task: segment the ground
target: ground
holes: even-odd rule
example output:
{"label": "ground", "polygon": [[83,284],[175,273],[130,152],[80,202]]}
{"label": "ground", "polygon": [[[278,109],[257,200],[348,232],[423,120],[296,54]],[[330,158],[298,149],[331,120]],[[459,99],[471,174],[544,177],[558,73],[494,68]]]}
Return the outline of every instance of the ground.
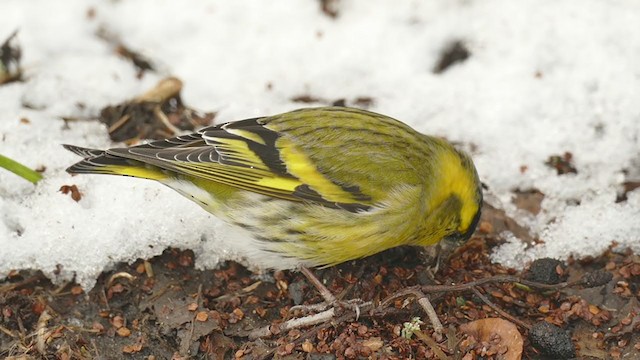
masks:
{"label": "ground", "polygon": [[[558,327],[542,328],[543,337],[551,330],[560,331],[551,340],[571,339],[566,352],[575,347],[579,357],[598,359],[640,357],[640,257],[627,251],[609,251],[597,258],[569,262],[567,266],[547,259],[538,270],[523,274],[489,263],[488,250],[497,244],[497,232],[514,225],[500,212],[485,206],[482,221],[475,235],[467,244],[452,255],[436,274],[433,281],[418,248],[399,248],[368,258],[315,272],[334,293],[345,299],[357,298],[374,302],[375,308],[363,308],[358,320],[351,309],[340,309],[333,321],[280,332],[277,325],[291,317],[304,315],[291,307],[297,304],[315,304],[321,302],[319,294],[300,273],[286,271],[273,274],[254,274],[238,263],[228,261],[216,270],[196,271],[192,252],[168,248],[161,256],[128,264],[122,264],[102,275],[94,288],[87,293],[72,282],[56,286],[35,271],[16,271],[0,282],[0,355],[16,359],[42,358],[79,359],[101,358],[164,359],[200,358],[217,359],[343,359],[368,358],[391,359],[493,359],[543,358],[546,346],[557,349],[558,343],[547,345],[533,337],[531,325],[553,324]],[[588,274],[603,275],[605,284],[593,287],[582,284],[547,290],[536,290],[514,282],[490,282],[476,286],[480,295],[470,286],[458,291],[430,292],[434,284],[463,284],[495,276],[512,275],[517,277],[548,276],[550,282],[574,283]],[[437,335],[413,296],[402,296],[403,289],[419,285],[430,298],[446,330]],[[261,339],[250,339],[249,332],[270,325],[269,336]],[[411,333],[410,323],[423,330]],[[401,296],[386,302],[382,300],[394,294]],[[492,319],[484,327],[478,319]],[[524,341],[521,351],[517,341]]]}

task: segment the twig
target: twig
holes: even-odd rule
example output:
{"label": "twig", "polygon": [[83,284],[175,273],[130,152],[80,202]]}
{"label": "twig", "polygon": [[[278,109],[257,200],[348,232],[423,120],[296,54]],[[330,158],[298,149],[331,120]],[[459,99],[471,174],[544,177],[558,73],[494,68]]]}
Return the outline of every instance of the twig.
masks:
{"label": "twig", "polygon": [[145,272],[148,278],[153,278],[154,276],[153,266],[152,263],[147,260],[144,260],[143,264],[144,266]]}
{"label": "twig", "polygon": [[65,325],[64,328],[74,332],[81,332],[94,334],[98,334],[102,332],[102,330],[89,328],[79,327],[75,326]]}
{"label": "twig", "polygon": [[430,347],[430,348],[440,360],[450,360],[451,358],[444,353],[436,341],[426,334],[419,330],[412,332],[421,340]]}
{"label": "twig", "polygon": [[124,278],[130,281],[131,282],[135,280],[136,278],[135,276],[128,273],[129,272],[121,271],[123,272],[118,272],[111,275],[107,282],[106,288],[107,287],[111,287],[115,281],[116,280],[120,278]]}
{"label": "twig", "polygon": [[106,292],[105,288],[103,287],[100,292],[101,295],[105,304],[106,308],[106,310],[111,311],[108,298]]}
{"label": "twig", "polygon": [[305,276],[318,291],[325,301],[329,304],[335,304],[337,301],[336,297],[329,291],[325,285],[321,283],[319,279],[315,276],[311,270],[304,266],[300,266],[299,269],[301,273]]}
{"label": "twig", "polygon": [[[192,341],[195,329],[195,324],[197,320],[197,316],[198,312],[196,311],[191,321],[190,326],[189,335],[186,344],[184,344],[186,348],[181,348],[181,354],[184,350],[184,356],[188,356],[188,353],[187,353]],[[196,297],[196,302],[198,306],[199,309],[202,304],[202,284],[199,284],[198,289],[198,291]]]}
{"label": "twig", "polygon": [[438,317],[436,312],[431,303],[426,295],[422,294],[422,297],[418,297],[418,302],[426,313],[430,320],[436,333],[441,334],[444,328]]}
{"label": "twig", "polygon": [[288,320],[290,315],[294,312],[298,311],[302,311],[304,313],[314,312],[318,313],[324,311],[331,305],[324,302],[321,303],[308,305],[297,305],[293,306],[287,311],[287,315],[286,319]]}
{"label": "twig", "polygon": [[516,318],[500,308],[483,294],[475,287],[473,287],[472,290],[476,296],[482,300],[486,304],[503,317],[514,323],[515,323],[524,328],[530,331],[531,326],[523,321]]}
{"label": "twig", "polygon": [[[336,314],[336,306],[316,314],[310,315],[304,317],[288,320],[280,324],[276,325],[280,332],[303,327],[311,326],[322,323],[325,323],[333,319]],[[256,329],[250,332],[248,336],[251,339],[267,337],[273,334],[272,327],[271,325]],[[360,316],[360,312],[353,311],[338,318],[339,319],[345,319],[341,321],[344,321],[354,318],[354,319]],[[362,311],[370,309],[374,306],[372,302],[364,302],[356,306]]]}
{"label": "twig", "polygon": [[50,292],[51,295],[55,297],[60,296],[62,296],[63,292],[72,282],[70,281],[65,281],[60,285]]}
{"label": "twig", "polygon": [[[515,276],[501,275],[477,280],[463,284],[453,285],[430,285],[407,287],[387,297],[374,309],[371,302],[366,302],[360,305],[361,310],[371,310],[368,316],[374,316],[378,314],[384,315],[385,310],[393,300],[405,296],[414,296],[429,318],[436,333],[442,333],[444,329],[426,293],[430,294],[443,292],[472,291],[476,292],[481,299],[501,315],[525,328],[530,329],[529,325],[518,320],[501,309],[478,291],[475,287],[489,283],[501,283],[508,282],[519,283],[534,288],[552,290],[557,290],[572,286],[586,283],[584,279],[551,285],[525,280]],[[316,314],[289,320],[278,325],[278,330],[283,331],[324,323],[332,320],[336,313],[336,306]],[[269,336],[274,333],[271,326],[266,326],[249,332],[248,338],[255,339]],[[349,320],[357,314],[350,314],[340,317],[344,321]],[[305,271],[312,273],[307,269],[301,268],[301,272],[306,275]],[[316,279],[321,286],[318,290],[322,292],[322,287],[326,288]],[[314,282],[312,277],[307,276],[310,281]],[[328,290],[329,295],[333,296]]]}
{"label": "twig", "polygon": [[41,280],[45,277],[40,273],[37,274],[29,278],[17,283],[8,284],[6,285],[0,286],[0,294],[18,289],[30,284]]}
{"label": "twig", "polygon": [[170,282],[164,287],[147,299],[147,302],[151,303],[151,302],[155,301],[162,296],[168,291],[175,286],[179,286],[179,283],[175,282]]}
{"label": "twig", "polygon": [[456,335],[456,331],[453,325],[450,324],[448,328],[447,341],[447,348],[454,351],[454,354],[458,360],[461,356],[459,353],[459,347],[458,347],[460,340],[456,338],[458,337]]}
{"label": "twig", "polygon": [[134,101],[138,103],[145,102],[152,103],[161,104],[173,97],[178,95],[182,89],[183,85],[182,81],[175,77],[168,77],[158,82],[156,86],[145,93],[135,98]]}
{"label": "twig", "polygon": [[26,329],[23,322],[22,317],[16,314],[16,319],[20,333],[19,334],[22,341],[27,337],[26,333],[27,335]]}
{"label": "twig", "polygon": [[96,343],[94,339],[91,339],[91,342],[94,352],[95,355],[94,358],[101,358],[100,354],[99,356],[99,351],[96,345]]}
{"label": "twig", "polygon": [[[321,330],[329,327],[334,324],[334,322],[326,322],[323,324],[319,325],[312,329],[303,333],[299,338],[292,342],[297,345],[301,343],[305,340],[313,337]],[[269,350],[263,355],[254,360],[266,360],[271,358],[278,347]],[[353,317],[353,313],[349,313],[342,316],[336,319],[335,318],[335,323],[340,323],[349,320]]]}
{"label": "twig", "polygon": [[436,333],[442,333],[444,328],[438,317],[436,312],[428,298],[425,294],[416,287],[408,287],[410,288],[403,289],[389,296],[383,300],[379,307],[382,308],[387,306],[395,299],[401,297],[410,295],[416,297],[418,303],[423,309],[427,315]]}
{"label": "twig", "polygon": [[515,276],[505,275],[499,275],[486,278],[480,279],[466,283],[455,285],[426,285],[414,287],[415,288],[419,288],[426,293],[443,292],[464,291],[469,290],[474,287],[488,283],[506,283],[508,282],[519,283],[530,287],[547,290],[559,290],[567,287],[584,284],[584,279],[579,279],[575,281],[558,283],[559,284],[547,284],[526,280]]}
{"label": "twig", "polygon": [[[276,325],[279,331],[286,331],[300,327],[316,325],[317,324],[327,322],[333,318],[335,314],[335,308],[334,307],[317,314],[307,316],[300,318],[292,319],[278,325]],[[270,325],[251,331],[248,336],[250,340],[266,337],[272,335],[272,326]]]}
{"label": "twig", "polygon": [[262,284],[262,281],[257,281],[233,293],[229,294],[225,294],[220,296],[213,299],[211,300],[217,302],[229,299],[236,296],[240,296],[240,295],[249,293],[256,289],[258,286]]}
{"label": "twig", "polygon": [[181,133],[181,130],[172,124],[164,112],[161,111],[160,105],[156,105],[153,109],[153,112],[156,117],[165,125],[165,127],[173,133],[172,135],[176,135]]}
{"label": "twig", "polygon": [[0,326],[0,331],[13,338],[17,338],[18,336],[15,334],[9,329],[1,325]]}
{"label": "twig", "polygon": [[131,116],[130,114],[126,114],[121,117],[114,123],[108,128],[108,134],[112,134],[130,120],[131,120]]}
{"label": "twig", "polygon": [[52,318],[48,313],[46,309],[41,314],[38,320],[36,328],[36,347],[39,353],[44,356],[46,355],[46,342],[48,335],[46,332],[48,321],[52,319]]}

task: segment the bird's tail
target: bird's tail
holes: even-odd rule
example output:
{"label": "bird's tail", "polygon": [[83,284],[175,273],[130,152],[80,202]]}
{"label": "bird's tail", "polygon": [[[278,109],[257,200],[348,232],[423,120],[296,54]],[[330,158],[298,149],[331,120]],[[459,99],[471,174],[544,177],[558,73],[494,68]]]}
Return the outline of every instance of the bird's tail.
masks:
{"label": "bird's tail", "polygon": [[84,159],[67,168],[66,171],[71,174],[104,174],[128,176],[157,180],[161,180],[167,177],[167,174],[157,167],[146,164],[142,162],[111,154],[103,150],[85,148],[73,145],[63,144],[64,148],[84,158]]}

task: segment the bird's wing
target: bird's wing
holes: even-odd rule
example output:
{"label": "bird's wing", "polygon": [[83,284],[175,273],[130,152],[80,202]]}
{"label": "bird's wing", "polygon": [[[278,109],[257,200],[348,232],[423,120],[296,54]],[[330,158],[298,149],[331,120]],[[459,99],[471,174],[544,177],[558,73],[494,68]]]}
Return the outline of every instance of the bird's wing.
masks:
{"label": "bird's wing", "polygon": [[390,190],[395,179],[404,171],[403,180],[412,172],[397,154],[397,150],[391,137],[407,129],[389,129],[385,126],[377,130],[374,137],[381,144],[372,144],[369,127],[378,122],[367,112],[354,114],[344,110],[335,110],[335,114],[327,114],[328,109],[340,108],[302,110],[272,117],[249,119],[205,128],[196,133],[129,148],[119,148],[107,150],[106,154],[139,161],[190,176],[222,183],[233,187],[292,201],[310,201],[330,207],[342,208],[353,212],[366,210],[384,198],[384,192]]}

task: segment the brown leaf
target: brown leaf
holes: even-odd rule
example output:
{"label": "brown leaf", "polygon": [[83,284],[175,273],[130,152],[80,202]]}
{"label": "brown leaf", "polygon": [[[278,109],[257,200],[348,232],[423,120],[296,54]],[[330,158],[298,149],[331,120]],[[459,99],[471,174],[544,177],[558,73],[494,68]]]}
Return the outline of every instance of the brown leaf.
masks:
{"label": "brown leaf", "polygon": [[117,329],[116,333],[120,336],[123,337],[127,337],[131,335],[131,330],[125,327],[120,327],[122,328]]}
{"label": "brown leaf", "polygon": [[112,325],[117,329],[121,328],[123,327],[125,322],[123,317],[119,315],[115,315],[111,321]]}
{"label": "brown leaf", "polygon": [[197,321],[204,322],[208,320],[208,314],[206,311],[202,311],[197,313],[196,318]]}
{"label": "brown leaf", "polygon": [[136,344],[129,345],[125,345],[122,350],[124,353],[128,353],[128,354],[140,352],[143,348],[143,345],[139,343]]}
{"label": "brown leaf", "polygon": [[375,352],[382,348],[384,344],[380,337],[372,337],[362,342],[362,345],[369,348],[370,349]]}
{"label": "brown leaf", "polygon": [[82,195],[76,185],[64,185],[60,187],[59,191],[64,194],[71,194],[71,198],[75,201],[77,202],[81,200],[82,196]]}
{"label": "brown leaf", "polygon": [[497,318],[487,318],[473,321],[460,326],[460,329],[467,334],[483,342],[489,342],[496,338],[496,336],[500,338],[496,345],[501,348],[506,347],[506,352],[500,353],[496,353],[496,359],[501,360],[516,360],[521,359],[523,350],[523,339],[515,324],[503,319]]}

